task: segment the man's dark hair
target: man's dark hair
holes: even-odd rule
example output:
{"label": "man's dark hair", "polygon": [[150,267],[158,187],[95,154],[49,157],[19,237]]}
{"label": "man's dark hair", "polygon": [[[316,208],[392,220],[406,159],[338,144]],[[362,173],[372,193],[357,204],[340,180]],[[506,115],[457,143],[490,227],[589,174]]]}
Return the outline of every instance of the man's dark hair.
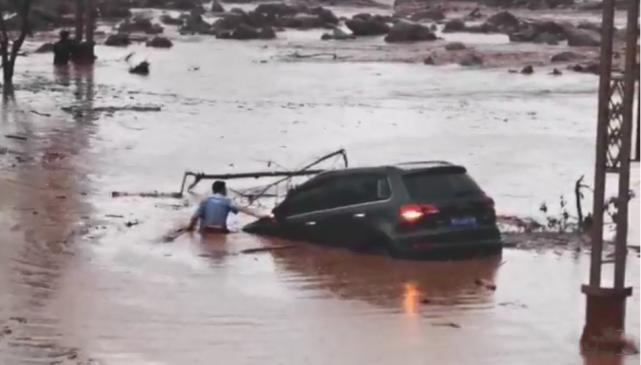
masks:
{"label": "man's dark hair", "polygon": [[215,181],[212,185],[212,189],[213,193],[217,193],[225,195],[226,193],[226,185],[224,181],[217,180],[219,181]]}

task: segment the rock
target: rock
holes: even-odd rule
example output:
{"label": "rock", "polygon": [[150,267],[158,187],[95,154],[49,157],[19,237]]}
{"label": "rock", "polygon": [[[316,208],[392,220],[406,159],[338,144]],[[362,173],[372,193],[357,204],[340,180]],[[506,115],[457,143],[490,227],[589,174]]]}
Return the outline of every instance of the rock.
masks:
{"label": "rock", "polygon": [[553,75],[557,76],[562,75],[562,72],[556,68],[554,68],[551,73],[551,75]]}
{"label": "rock", "polygon": [[48,53],[53,52],[54,46],[54,44],[52,43],[44,43],[35,50],[35,53]]}
{"label": "rock", "polygon": [[345,40],[352,39],[356,38],[356,36],[348,33],[339,28],[334,28],[332,32],[333,33],[326,33],[321,36],[322,41],[323,40]]}
{"label": "rock", "polygon": [[122,23],[118,26],[118,31],[124,33],[143,32],[147,34],[158,34],[163,33],[164,29],[161,25],[152,23],[151,19],[146,18],[142,17],[137,17],[132,20],[127,20]]}
{"label": "rock", "polygon": [[149,62],[145,61],[143,61],[134,67],[130,68],[129,72],[132,74],[147,75],[149,74],[150,70],[150,66]]}
{"label": "rock", "polygon": [[432,56],[429,56],[427,57],[423,60],[423,63],[426,65],[434,65],[435,63],[435,62]]}
{"label": "rock", "polygon": [[462,66],[479,66],[483,65],[483,60],[480,55],[478,55],[474,53],[468,53],[460,60],[459,64]]}
{"label": "rock", "polygon": [[[183,25],[179,30],[181,34],[189,33],[194,34],[213,34],[212,25],[203,20],[202,16],[193,14],[190,14],[185,20]],[[217,22],[223,22],[223,23],[227,21],[227,14],[222,18],[218,19]],[[234,14],[233,16],[239,19],[238,23],[240,21],[241,17]],[[225,29],[230,29],[234,27],[230,27]],[[234,23],[235,26],[237,23]]]}
{"label": "rock", "polygon": [[98,10],[97,17],[105,19],[121,19],[128,18],[132,16],[132,12],[126,4],[120,4],[116,2],[104,2],[97,6]]}
{"label": "rock", "polygon": [[601,37],[599,33],[595,31],[586,29],[580,29],[570,25],[565,26],[565,34],[567,38],[569,46],[590,47],[596,47],[600,46],[601,42]]}
{"label": "rock", "polygon": [[577,53],[569,51],[565,51],[554,55],[551,58],[551,62],[555,63],[562,62],[568,62],[583,58],[583,56]]}
{"label": "rock", "polygon": [[213,1],[211,8],[211,11],[214,13],[224,13],[225,11],[223,6],[217,1]]}
{"label": "rock", "polygon": [[537,35],[534,39],[534,43],[546,44],[551,45],[558,45],[561,40],[561,38],[554,34],[545,32]]}
{"label": "rock", "polygon": [[503,33],[510,33],[518,31],[521,23],[519,19],[511,13],[507,11],[503,11],[493,15],[487,19],[484,23],[485,27],[490,29],[494,29],[498,32]]}
{"label": "rock", "polygon": [[600,74],[600,65],[597,63],[590,63],[585,65],[577,64],[568,66],[568,69],[572,70],[576,72],[586,73],[590,73],[598,75]]}
{"label": "rock", "polygon": [[527,65],[519,72],[522,74],[524,74],[529,75],[534,73],[534,70],[532,66],[531,65]]}
{"label": "rock", "polygon": [[330,10],[322,7],[311,8],[310,13],[315,15],[319,17],[325,24],[338,24],[339,20],[337,16]]}
{"label": "rock", "polygon": [[165,14],[160,17],[161,24],[162,23],[166,25],[172,25],[179,26],[183,25],[184,21],[183,18],[174,18],[169,15]]}
{"label": "rock", "polygon": [[460,19],[453,19],[446,22],[444,27],[443,30],[444,33],[453,32],[457,32],[464,31],[466,26],[465,25],[464,21]]}
{"label": "rock", "polygon": [[326,24],[320,17],[316,15],[304,14],[298,14],[293,16],[285,16],[280,18],[277,24],[280,26],[287,28],[302,29],[321,28],[326,26]]}
{"label": "rock", "polygon": [[[230,12],[223,15],[221,18],[217,19],[211,27],[216,31],[226,30],[230,30],[234,29],[244,22],[244,15]],[[201,20],[199,23],[205,22]],[[209,28],[208,24],[206,28]]]}
{"label": "rock", "polygon": [[461,42],[452,42],[445,45],[445,49],[449,51],[453,51],[462,50],[466,49],[466,46]]}
{"label": "rock", "polygon": [[387,34],[391,30],[387,23],[378,18],[374,17],[369,17],[365,19],[361,17],[354,16],[351,20],[347,20],[345,24],[350,31],[356,36],[371,36]]}
{"label": "rock", "polygon": [[389,43],[423,41],[432,41],[437,39],[436,35],[428,29],[430,28],[420,24],[404,21],[399,21],[391,28],[384,40]]}
{"label": "rock", "polygon": [[272,39],[276,38],[276,33],[274,29],[270,26],[265,26],[260,29],[259,35],[259,39]]}
{"label": "rock", "polygon": [[258,30],[246,24],[242,23],[235,28],[231,34],[231,39],[244,40],[255,39],[259,38],[260,34]]}
{"label": "rock", "polygon": [[414,21],[429,20],[439,21],[444,19],[445,15],[443,9],[439,7],[435,8],[431,8],[414,13],[410,16],[410,20]]}
{"label": "rock", "polygon": [[120,33],[116,34],[113,34],[107,37],[106,42],[105,40],[105,45],[110,46],[117,46],[122,47],[127,46],[131,44],[131,41],[128,34],[124,33]]}
{"label": "rock", "polygon": [[173,44],[168,38],[164,37],[157,37],[159,36],[155,37],[151,40],[146,43],[147,48],[148,47],[159,48],[170,48],[174,45]]}

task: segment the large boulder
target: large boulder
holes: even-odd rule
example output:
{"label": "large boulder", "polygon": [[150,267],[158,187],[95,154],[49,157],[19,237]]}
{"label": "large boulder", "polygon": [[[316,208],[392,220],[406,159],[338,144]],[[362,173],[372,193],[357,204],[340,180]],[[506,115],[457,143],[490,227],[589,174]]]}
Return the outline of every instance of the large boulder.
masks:
{"label": "large boulder", "polygon": [[314,8],[312,8],[309,12],[317,16],[326,24],[338,24],[339,20],[337,16],[330,10],[322,7],[318,7]]}
{"label": "large boulder", "polygon": [[362,15],[360,16],[355,16],[351,19],[346,21],[345,24],[350,31],[356,36],[371,36],[387,34],[390,29],[389,25],[382,19],[375,16],[366,17]]}
{"label": "large boulder", "polygon": [[262,27],[259,32],[259,38],[262,39],[272,39],[276,38],[276,33],[274,29],[270,26],[264,26],[266,27]]}
{"label": "large boulder", "polygon": [[191,14],[184,19],[184,24],[179,30],[181,34],[212,34],[212,25],[203,20],[202,16],[195,14]]}
{"label": "large boulder", "polygon": [[580,29],[570,25],[565,26],[565,34],[568,41],[568,46],[592,47],[596,47],[600,46],[601,42],[601,37],[599,33],[595,31],[587,29]]}
{"label": "large boulder", "polygon": [[235,28],[231,34],[231,39],[244,40],[255,39],[259,38],[260,32],[256,29],[246,24],[242,23]]}
{"label": "large boulder", "polygon": [[460,32],[465,30],[466,26],[464,21],[460,19],[451,19],[445,23],[445,25],[442,31],[446,33],[451,32]]}
{"label": "large boulder", "polygon": [[427,27],[421,24],[404,21],[399,21],[391,28],[384,40],[389,43],[422,41],[432,41],[437,39],[436,35]]}
{"label": "large boulder", "polygon": [[165,37],[161,37],[157,36],[151,40],[146,42],[146,46],[148,47],[159,48],[171,48],[173,45],[172,41]]}
{"label": "large boulder", "polygon": [[491,16],[483,23],[487,29],[492,29],[497,32],[504,33],[511,33],[519,30],[521,22],[518,18],[511,13],[507,11],[502,11]]}
{"label": "large boulder", "polygon": [[105,45],[110,46],[114,46],[123,47],[127,46],[131,44],[131,41],[129,35],[125,33],[119,33],[117,34],[113,34],[107,37],[106,42],[105,40]]}
{"label": "large boulder", "polygon": [[484,62],[480,55],[479,55],[475,53],[471,52],[464,55],[459,62],[460,65],[468,67],[473,66],[482,66]]}
{"label": "large boulder", "polygon": [[184,22],[184,18],[178,17],[175,18],[167,14],[163,14],[160,18],[161,23],[167,25],[182,26]]}
{"label": "large boulder", "polygon": [[223,6],[217,1],[213,1],[212,5],[211,6],[211,11],[214,13],[224,13],[225,11]]}

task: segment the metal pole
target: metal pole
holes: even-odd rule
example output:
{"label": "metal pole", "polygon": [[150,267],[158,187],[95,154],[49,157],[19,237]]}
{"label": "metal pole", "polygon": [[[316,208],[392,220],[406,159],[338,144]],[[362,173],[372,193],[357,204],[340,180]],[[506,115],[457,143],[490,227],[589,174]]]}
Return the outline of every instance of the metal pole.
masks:
{"label": "metal pole", "polygon": [[75,29],[75,40],[78,44],[83,40],[84,19],[84,0],[76,0]]}
{"label": "metal pole", "polygon": [[628,209],[630,176],[630,162],[632,138],[632,127],[635,87],[636,47],[638,34],[637,27],[639,0],[630,0],[628,6],[625,63],[623,105],[623,114],[621,130],[622,142],[620,156],[619,188],[617,210],[617,222],[614,275],[614,287],[621,290],[624,286],[625,276],[625,262],[627,250]]}
{"label": "metal pole", "polygon": [[611,85],[612,43],[614,28],[613,22],[614,14],[614,0],[603,0],[603,15],[601,45],[601,65],[599,87],[598,118],[596,145],[595,180],[594,187],[592,240],[590,274],[589,284],[593,287],[599,287],[601,283],[601,273],[603,238],[603,208],[605,196],[606,159],[607,143],[607,128],[609,121],[609,102]]}
{"label": "metal pole", "polygon": [[641,161],[641,92],[639,88],[639,80],[637,80],[637,113],[636,136],[636,149],[635,154],[634,161],[638,162]]}

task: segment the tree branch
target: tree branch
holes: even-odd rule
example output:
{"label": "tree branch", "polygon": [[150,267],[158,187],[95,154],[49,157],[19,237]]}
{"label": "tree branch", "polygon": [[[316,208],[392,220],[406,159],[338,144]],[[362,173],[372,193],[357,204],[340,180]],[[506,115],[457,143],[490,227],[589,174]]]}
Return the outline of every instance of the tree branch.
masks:
{"label": "tree branch", "polygon": [[23,0],[21,4],[22,6],[18,8],[18,15],[21,19],[21,27],[19,36],[12,44],[11,54],[9,62],[12,64],[14,64],[20,49],[29,32],[29,16],[32,0]]}

